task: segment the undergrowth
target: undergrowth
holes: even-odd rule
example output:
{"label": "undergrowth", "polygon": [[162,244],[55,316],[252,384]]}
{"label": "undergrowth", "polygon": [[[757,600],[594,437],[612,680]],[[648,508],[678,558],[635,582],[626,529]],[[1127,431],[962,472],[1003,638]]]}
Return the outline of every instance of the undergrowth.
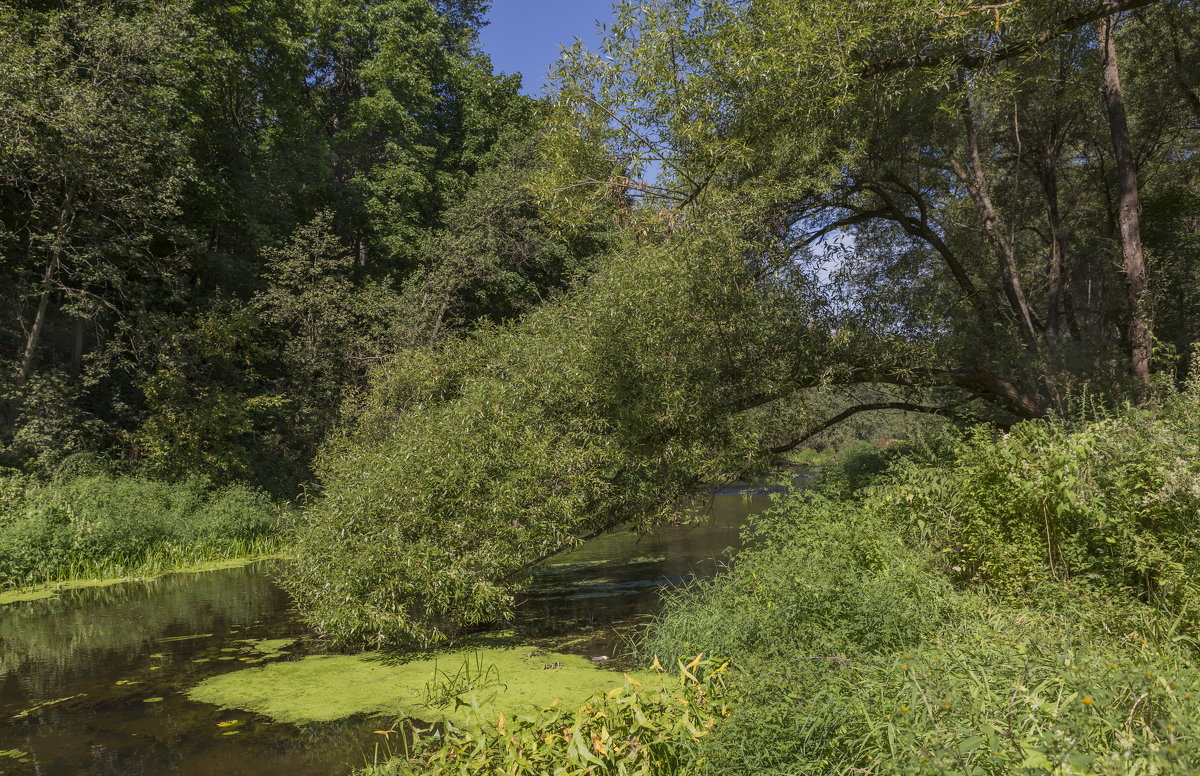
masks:
{"label": "undergrowth", "polygon": [[12,472],[0,473],[0,588],[12,588],[73,579],[151,574],[208,561],[278,552],[283,510],[262,493],[239,485],[213,490],[198,480],[173,483],[95,473],[43,482]]}
{"label": "undergrowth", "polygon": [[697,658],[678,662],[678,675],[649,686],[627,677],[624,686],[596,695],[580,708],[552,706],[533,715],[475,721],[464,727],[449,725],[413,737],[411,741],[362,772],[362,776],[490,776],[497,774],[532,776],[579,774],[602,776],[692,776],[702,769],[701,743],[729,711],[723,699],[728,664]]}

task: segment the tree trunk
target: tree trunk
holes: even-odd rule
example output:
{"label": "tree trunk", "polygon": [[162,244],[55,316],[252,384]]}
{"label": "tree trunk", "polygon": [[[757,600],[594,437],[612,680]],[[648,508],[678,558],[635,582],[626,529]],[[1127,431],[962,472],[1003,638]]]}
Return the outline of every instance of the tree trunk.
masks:
{"label": "tree trunk", "polygon": [[948,155],[952,171],[968,191],[977,208],[985,236],[999,255],[1002,282],[1005,296],[1016,319],[1021,337],[1027,346],[1036,354],[1039,349],[1038,336],[1032,313],[1023,290],[1012,245],[1000,229],[999,216],[992,199],[979,147],[979,141],[968,100],[963,112],[969,158],[969,169],[958,162],[952,154]]}
{"label": "tree trunk", "polygon": [[74,339],[72,352],[71,367],[72,374],[76,379],[81,375],[85,338],[85,319],[81,317],[76,317],[74,323]]}
{"label": "tree trunk", "polygon": [[34,358],[43,330],[53,282],[53,278],[57,263],[57,252],[49,262],[42,277],[42,289],[34,319],[27,340],[16,381],[18,386],[24,385],[28,379],[32,368]]}
{"label": "tree trunk", "polygon": [[54,275],[62,258],[64,239],[74,216],[74,204],[79,182],[71,180],[66,183],[64,198],[59,210],[57,226],[55,232],[49,260],[43,275],[38,306],[27,340],[16,381],[17,386],[22,386],[29,378],[37,348],[40,342],[50,297],[53,287]]}
{"label": "tree trunk", "polygon": [[1103,66],[1103,90],[1114,152],[1118,186],[1117,218],[1121,242],[1128,311],[1130,316],[1131,366],[1139,398],[1145,401],[1149,396],[1153,337],[1147,285],[1147,274],[1140,230],[1140,204],[1137,175],[1120,78],[1115,37],[1115,19],[1110,16],[1104,18],[1098,26],[1099,44]]}
{"label": "tree trunk", "polygon": [[1057,167],[1059,161],[1056,154],[1048,150],[1043,159],[1041,173],[1043,189],[1047,205],[1047,217],[1051,247],[1051,253],[1048,276],[1048,294],[1046,328],[1047,340],[1056,344],[1061,337],[1061,319],[1065,318],[1070,335],[1078,342],[1081,336],[1075,311],[1071,281],[1071,263],[1061,219],[1059,203],[1059,189]]}

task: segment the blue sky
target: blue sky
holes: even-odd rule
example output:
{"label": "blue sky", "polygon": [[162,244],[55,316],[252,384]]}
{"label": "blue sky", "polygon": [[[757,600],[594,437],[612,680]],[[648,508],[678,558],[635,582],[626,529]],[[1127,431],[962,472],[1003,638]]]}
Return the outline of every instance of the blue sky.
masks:
{"label": "blue sky", "polygon": [[607,21],[611,18],[612,0],[492,0],[492,8],[489,14],[490,23],[482,30],[481,37],[486,51],[490,54],[496,70],[510,74],[521,73],[523,77],[523,91],[527,94],[539,94],[550,64],[558,59],[561,46],[571,44],[577,36],[593,49],[597,43],[596,20]]}

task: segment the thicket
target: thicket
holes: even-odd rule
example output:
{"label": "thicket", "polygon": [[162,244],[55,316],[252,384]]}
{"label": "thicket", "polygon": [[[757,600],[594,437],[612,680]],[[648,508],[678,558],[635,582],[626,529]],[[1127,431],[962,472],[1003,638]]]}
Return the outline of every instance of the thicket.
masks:
{"label": "thicket", "polygon": [[431,735],[418,735],[396,754],[362,771],[363,776],[407,776],[419,774],[434,776],[492,776],[500,773],[518,776],[585,774],[592,776],[693,776],[702,770],[701,742],[729,712],[723,700],[725,677],[729,664],[698,658],[678,662],[678,677],[648,685],[627,677],[623,686],[595,696],[580,708],[550,707],[528,716],[482,720],[464,728],[448,725]]}
{"label": "thicket", "polygon": [[488,6],[479,0],[377,0],[370,3],[196,0],[38,3],[0,2],[0,298],[0,465],[46,475],[72,452],[101,452],[146,476],[180,481],[197,474],[217,484],[248,482],[290,499],[311,476],[311,458],[336,422],[342,399],[362,386],[368,365],[411,344],[431,345],[479,323],[517,317],[570,283],[594,251],[590,228],[547,230],[528,191],[538,102],[519,94],[519,77],[496,74],[477,37]]}
{"label": "thicket", "polygon": [[676,504],[699,484],[763,464],[756,450],[760,427],[730,411],[760,384],[744,371],[759,350],[810,352],[825,343],[828,334],[792,303],[758,297],[737,248],[746,244],[732,229],[717,225],[680,244],[624,245],[577,291],[509,325],[491,327],[432,351],[416,351],[378,365],[356,411],[357,421],[335,437],[317,460],[323,496],[309,509],[296,541],[297,562],[286,567],[284,581],[308,621],[325,636],[342,643],[429,644],[510,614],[527,567],[621,521],[646,526],[681,513]]}
{"label": "thicket", "polygon": [[675,594],[641,646],[647,655],[674,656],[700,651],[733,659],[739,668],[728,695],[733,714],[703,745],[708,772],[727,774],[925,773],[1014,774],[1059,773],[1191,773],[1200,765],[1200,644],[1196,638],[1198,597],[1192,581],[1200,553],[1195,537],[1200,395],[1194,386],[1158,405],[1072,423],[1045,421],[1022,423],[1007,434],[983,430],[917,445],[866,484],[843,467],[830,470],[819,489],[787,495],[747,529],[754,548],[741,554],[727,574]]}
{"label": "thicket", "polygon": [[238,484],[215,489],[196,477],[177,484],[94,471],[64,472],[57,480],[39,481],[10,470],[0,473],[0,587],[23,586],[80,577],[121,575],[165,570],[195,562],[236,557],[278,550],[286,513],[262,492]]}

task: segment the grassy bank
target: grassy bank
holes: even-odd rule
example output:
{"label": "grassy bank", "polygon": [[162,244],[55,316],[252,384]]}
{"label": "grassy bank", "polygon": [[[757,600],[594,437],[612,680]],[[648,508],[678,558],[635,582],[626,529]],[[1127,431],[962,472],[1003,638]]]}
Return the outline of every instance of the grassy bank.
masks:
{"label": "grassy bank", "polygon": [[57,583],[91,579],[142,577],[198,566],[279,552],[285,511],[262,493],[239,485],[214,490],[197,481],[174,483],[98,474],[45,483],[11,473],[0,477],[0,593]]}
{"label": "grassy bank", "polygon": [[[629,729],[602,698],[585,707],[467,731],[456,730],[376,769],[376,774],[539,772],[746,774],[1184,774],[1200,770],[1200,595],[1195,582],[1200,563],[1200,394],[1194,388],[1157,406],[1074,422],[1026,422],[1006,434],[989,431],[937,438],[908,448],[847,457],[810,490],[788,494],[746,528],[750,545],[727,573],[675,593],[641,644],[644,659],[675,665],[677,656],[703,654],[733,660],[720,685],[720,712],[688,721],[695,735],[676,735],[685,698],[645,715],[648,727]],[[599,712],[617,728],[590,735],[587,720]],[[637,759],[651,745],[662,748],[648,760]]]}

